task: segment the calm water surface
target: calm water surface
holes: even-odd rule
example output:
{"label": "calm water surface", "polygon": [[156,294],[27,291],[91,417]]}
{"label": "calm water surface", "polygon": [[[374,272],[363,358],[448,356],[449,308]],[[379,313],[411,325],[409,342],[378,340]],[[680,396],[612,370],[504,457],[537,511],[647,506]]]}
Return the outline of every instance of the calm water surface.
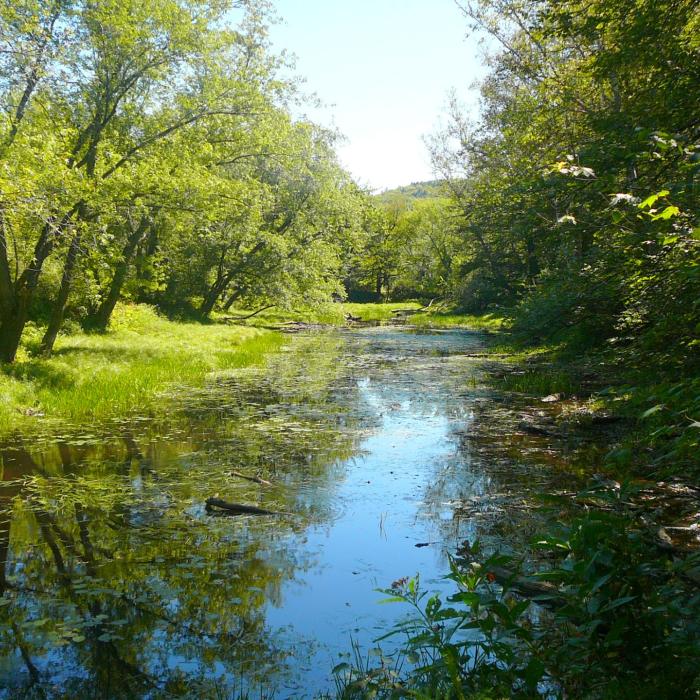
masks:
{"label": "calm water surface", "polygon": [[[20,436],[2,447],[0,561],[5,560],[0,615],[0,697],[19,697],[29,688],[48,697],[230,697],[248,689],[263,689],[277,697],[308,697],[335,688],[330,669],[346,658],[353,642],[369,654],[375,639],[408,610],[398,605],[380,605],[377,590],[419,572],[422,588],[446,591],[447,557],[461,542],[479,537],[502,538],[505,547],[517,526],[518,503],[547,476],[546,471],[514,467],[512,459],[487,447],[502,438],[497,401],[480,386],[481,360],[467,356],[483,349],[486,337],[474,332],[378,328],[296,336],[264,369],[245,370],[217,378],[205,388],[165,399],[162,416],[138,416],[97,429],[67,430],[61,435]],[[275,510],[279,515],[226,517],[207,514],[203,501],[213,496]],[[231,470],[264,478],[273,485],[261,485],[230,475]]]}

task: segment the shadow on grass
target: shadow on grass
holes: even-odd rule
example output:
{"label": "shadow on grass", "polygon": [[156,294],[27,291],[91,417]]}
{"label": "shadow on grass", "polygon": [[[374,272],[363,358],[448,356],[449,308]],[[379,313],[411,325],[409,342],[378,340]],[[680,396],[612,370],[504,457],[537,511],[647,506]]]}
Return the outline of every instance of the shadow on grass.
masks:
{"label": "shadow on grass", "polygon": [[107,361],[124,363],[125,362],[142,361],[146,359],[158,358],[169,353],[160,349],[156,349],[148,347],[136,348],[129,344],[115,344],[106,346],[75,346],[61,347],[53,352],[52,357],[57,358],[69,358],[73,357],[78,358],[84,357],[93,358],[102,358]]}
{"label": "shadow on grass", "polygon": [[0,371],[6,376],[15,379],[33,383],[42,388],[49,388],[55,390],[68,389],[75,385],[75,375],[64,368],[54,366],[49,360],[41,359],[35,359],[10,365],[4,364],[0,366]]}

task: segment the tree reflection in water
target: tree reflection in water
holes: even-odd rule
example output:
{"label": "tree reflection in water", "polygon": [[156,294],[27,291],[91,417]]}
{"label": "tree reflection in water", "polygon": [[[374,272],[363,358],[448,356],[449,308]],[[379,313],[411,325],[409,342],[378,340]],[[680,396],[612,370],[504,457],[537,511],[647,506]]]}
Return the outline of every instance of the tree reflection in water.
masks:
{"label": "tree reflection in water", "polygon": [[[298,336],[262,370],[245,370],[219,376],[202,389],[181,391],[165,400],[160,415],[136,417],[109,426],[12,439],[2,450],[0,553],[2,560],[2,682],[10,688],[2,698],[28,690],[51,697],[229,697],[259,687],[296,697],[327,688],[334,657],[350,648],[351,636],[365,650],[403,611],[378,605],[374,589],[420,571],[423,583],[440,590],[448,558],[466,538],[511,545],[531,528],[532,494],[556,477],[547,445],[514,444],[513,416],[479,382],[480,362],[467,356],[486,342],[479,333],[376,329]],[[204,501],[216,494],[228,501],[257,505],[282,516],[213,517],[206,514]],[[231,476],[234,471],[272,482],[269,486]]]}
{"label": "tree reflection in water", "polygon": [[[287,546],[289,537],[325,515],[322,500],[299,508],[297,488],[305,479],[323,478],[330,466],[351,456],[357,437],[349,427],[358,423],[336,400],[329,409],[328,398],[338,377],[334,360],[342,340],[319,337],[300,340],[293,358],[277,358],[272,373],[249,372],[218,380],[205,389],[167,402],[168,414],[145,420],[132,420],[97,436],[76,432],[32,446],[30,438],[18,436],[2,450],[0,545],[2,600],[2,674],[5,687],[69,697],[126,697],[178,693],[184,689],[244,688],[280,675],[289,651],[265,624],[264,606],[280,597],[280,584],[308,564]],[[205,515],[204,500],[219,491],[240,502],[260,503],[273,510],[293,512],[294,516],[214,518]],[[274,484],[270,489],[227,476],[230,469],[262,474]]]}

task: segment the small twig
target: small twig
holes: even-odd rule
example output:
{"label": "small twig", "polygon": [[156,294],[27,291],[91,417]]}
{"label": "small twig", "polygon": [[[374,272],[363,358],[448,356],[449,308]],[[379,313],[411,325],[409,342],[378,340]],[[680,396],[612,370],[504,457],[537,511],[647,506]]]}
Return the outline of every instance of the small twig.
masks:
{"label": "small twig", "polygon": [[240,478],[246,480],[254,482],[261,485],[268,486],[272,486],[273,483],[258,476],[250,476],[234,470],[231,470],[228,475]]}

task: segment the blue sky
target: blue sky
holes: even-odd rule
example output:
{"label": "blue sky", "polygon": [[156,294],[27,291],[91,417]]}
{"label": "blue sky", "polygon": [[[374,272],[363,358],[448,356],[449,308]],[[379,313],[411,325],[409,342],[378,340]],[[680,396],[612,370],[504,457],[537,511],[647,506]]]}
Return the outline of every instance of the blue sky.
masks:
{"label": "blue sky", "polygon": [[480,47],[475,37],[466,38],[467,23],[452,0],[276,0],[275,4],[283,23],[272,28],[271,37],[276,50],[286,49],[297,55],[297,73],[306,78],[306,90],[315,92],[326,106],[310,113],[316,121],[337,127],[348,139],[339,149],[342,162],[361,184],[382,189],[432,178],[429,158],[421,137],[435,130],[452,87],[470,108],[476,111],[477,97],[469,91],[470,84],[483,75]]}

